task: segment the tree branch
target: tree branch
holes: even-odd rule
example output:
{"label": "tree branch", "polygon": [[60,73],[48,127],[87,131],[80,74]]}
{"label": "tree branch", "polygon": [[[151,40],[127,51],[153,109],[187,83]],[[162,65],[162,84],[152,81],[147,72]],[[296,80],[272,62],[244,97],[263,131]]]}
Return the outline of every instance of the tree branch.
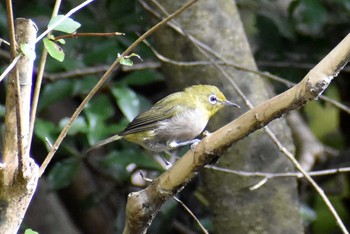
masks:
{"label": "tree branch", "polygon": [[[164,202],[173,196],[178,192],[196,175],[199,170],[214,159],[221,156],[226,149],[236,142],[258,129],[263,127],[273,120],[280,117],[284,114],[291,110],[300,108],[309,101],[317,99],[328,86],[332,80],[348,62],[350,58],[350,34],[341,42],[314,68],[308,73],[300,83],[286,91],[255,107],[225,126],[203,139],[197,146],[194,151],[190,150],[169,169],[151,183],[146,189],[129,194],[127,208],[127,219],[124,233],[144,233]],[[344,233],[348,233],[344,225],[339,218],[336,220]],[[334,216],[338,218],[338,215],[332,211]]]}

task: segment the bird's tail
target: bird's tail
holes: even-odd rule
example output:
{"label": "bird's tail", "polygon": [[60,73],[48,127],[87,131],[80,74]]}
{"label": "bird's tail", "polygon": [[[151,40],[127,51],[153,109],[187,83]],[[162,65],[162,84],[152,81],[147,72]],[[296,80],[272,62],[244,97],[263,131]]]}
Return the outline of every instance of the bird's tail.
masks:
{"label": "bird's tail", "polygon": [[102,146],[112,142],[115,141],[120,140],[122,137],[123,136],[115,135],[113,136],[112,136],[99,142],[87,150],[86,153],[90,152],[90,151],[98,148]]}

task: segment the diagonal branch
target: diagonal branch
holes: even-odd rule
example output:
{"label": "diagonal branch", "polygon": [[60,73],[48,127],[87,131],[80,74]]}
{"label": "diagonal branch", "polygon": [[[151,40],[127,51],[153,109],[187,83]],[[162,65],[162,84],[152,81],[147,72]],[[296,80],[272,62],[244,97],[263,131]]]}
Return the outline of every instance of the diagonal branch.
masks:
{"label": "diagonal branch", "polygon": [[[163,204],[183,188],[197,173],[202,168],[208,163],[222,155],[224,151],[234,143],[245,137],[256,130],[263,127],[273,120],[280,117],[284,114],[291,110],[300,108],[308,102],[312,100],[316,100],[328,86],[332,80],[348,62],[350,59],[350,34],[348,34],[317,66],[308,73],[300,83],[286,91],[255,107],[225,126],[203,139],[197,146],[194,151],[190,150],[181,158],[167,171],[155,180],[144,190],[132,193],[128,196],[127,211],[127,219],[124,233],[141,233],[146,230],[148,226]],[[343,232],[348,233],[344,225],[333,208],[331,211]],[[303,171],[304,176],[310,176]],[[324,195],[323,190],[319,193]]]}

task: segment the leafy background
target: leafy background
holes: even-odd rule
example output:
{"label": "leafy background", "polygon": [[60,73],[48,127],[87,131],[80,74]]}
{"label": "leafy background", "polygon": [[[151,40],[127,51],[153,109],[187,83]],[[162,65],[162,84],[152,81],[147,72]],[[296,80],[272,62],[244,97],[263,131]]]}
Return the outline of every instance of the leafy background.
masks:
{"label": "leafy background", "polygon": [[[141,169],[148,172],[146,175],[153,178],[163,170],[149,153],[141,151],[139,147],[124,141],[113,143],[88,155],[84,154],[85,150],[98,141],[122,130],[136,114],[148,108],[156,101],[168,94],[157,60],[148,47],[142,43],[135,52],[141,56],[143,61],[132,57],[136,67],[143,66],[140,70],[126,67],[119,67],[113,75],[83,111],[82,115],[77,119],[50,166],[46,176],[52,193],[57,193],[77,227],[85,233],[96,233],[94,229],[88,228],[88,212],[102,206],[111,212],[106,217],[110,230],[120,232],[125,218],[123,211],[128,193],[144,186],[144,182],[137,173]],[[74,71],[83,72],[87,69],[95,69],[112,63],[118,54],[127,48],[137,37],[138,33],[144,32],[149,26],[148,16],[137,1],[129,0],[104,0],[95,2],[72,17],[82,25],[78,32],[124,32],[126,36],[110,37],[86,37],[67,39],[65,44],[61,45],[66,57],[62,63],[50,58],[47,62],[45,78],[39,104],[32,155],[38,163],[42,162],[47,153],[48,147],[46,137],[51,143],[55,140],[71,114],[100,77],[102,72],[81,75],[65,76],[65,72]],[[349,32],[350,1],[346,0],[252,1],[241,1],[237,2],[259,69],[281,76],[290,81],[297,82]],[[343,167],[349,164],[348,148],[350,137],[349,115],[323,101],[317,101],[309,104],[301,110],[312,131],[323,143],[339,152],[338,157],[321,160],[315,165],[315,169]],[[322,202],[304,182],[300,180],[300,194],[306,230],[310,233],[336,233],[337,227]],[[195,221],[174,201],[166,204],[161,213],[153,223],[150,233],[179,233],[180,227],[184,226],[193,231],[199,231]],[[349,218],[350,204],[348,174],[318,178],[318,180],[346,222]],[[185,188],[180,197],[211,232],[212,224],[206,200],[202,190],[200,176]],[[29,17],[36,23],[40,32],[44,31],[51,15],[52,2],[40,0],[14,2],[14,6],[16,17]],[[345,104],[350,104],[348,73],[349,69],[345,68],[336,81],[327,91],[326,95]],[[7,27],[5,5],[0,3],[0,36],[7,40]],[[9,48],[1,44],[0,53],[0,70],[4,71],[9,61]],[[3,123],[5,96],[4,81],[0,85],[0,123]],[[76,5],[76,1],[65,1],[60,12],[64,13]],[[77,185],[81,185],[88,178],[93,178],[94,186],[89,186],[82,192]],[[271,81],[278,93],[285,90],[285,86],[277,82]],[[41,43],[38,47],[38,56],[43,48]],[[24,222],[23,229],[28,226]]]}

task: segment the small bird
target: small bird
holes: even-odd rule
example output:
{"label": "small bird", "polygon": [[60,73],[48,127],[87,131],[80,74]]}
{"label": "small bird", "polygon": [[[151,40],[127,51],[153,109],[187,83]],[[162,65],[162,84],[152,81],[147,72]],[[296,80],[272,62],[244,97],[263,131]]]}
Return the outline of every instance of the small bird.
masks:
{"label": "small bird", "polygon": [[201,140],[195,139],[205,128],[210,118],[219,110],[224,106],[234,106],[239,108],[238,105],[227,100],[223,93],[217,87],[210,85],[195,85],[187,88],[183,91],[171,94],[154,104],[150,109],[136,116],[134,120],[130,122],[122,132],[99,142],[88,150],[89,151],[97,148],[109,143],[123,138],[129,141],[140,145],[147,150],[157,152],[172,150],[182,146],[198,143]]}

